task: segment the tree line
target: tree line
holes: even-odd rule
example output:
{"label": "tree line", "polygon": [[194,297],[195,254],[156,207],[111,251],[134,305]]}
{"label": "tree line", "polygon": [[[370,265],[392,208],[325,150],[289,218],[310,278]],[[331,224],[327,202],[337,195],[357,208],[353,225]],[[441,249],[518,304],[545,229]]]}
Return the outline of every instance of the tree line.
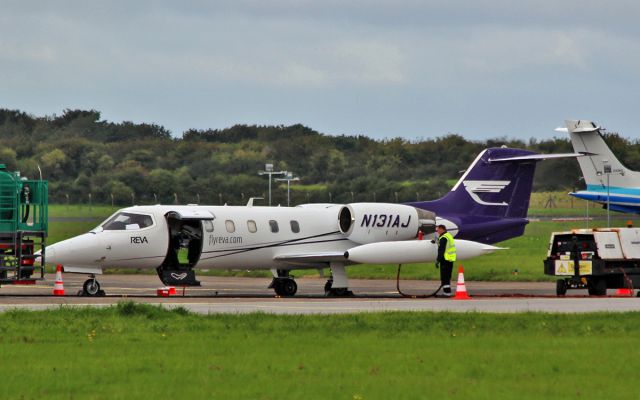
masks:
{"label": "tree line", "polygon": [[[60,115],[37,117],[18,110],[0,109],[0,163],[29,177],[38,177],[40,168],[45,179],[49,180],[51,202],[135,204],[156,203],[244,204],[250,197],[267,197],[267,177],[256,174],[268,163],[274,164],[275,170],[293,171],[301,180],[292,185],[292,204],[307,202],[396,201],[430,200],[444,195],[483,148],[503,146],[524,148],[543,153],[573,151],[568,136],[542,140],[533,138],[527,141],[502,137],[483,141],[473,141],[456,134],[410,141],[400,138],[377,140],[361,135],[328,136],[303,125],[279,126],[236,125],[225,129],[187,130],[179,138],[160,125],[128,122],[115,123],[103,120],[97,110],[66,110]],[[582,187],[580,170],[574,159],[548,161],[539,164],[534,183],[534,190],[569,190]],[[640,169],[640,143],[610,132],[605,138],[619,158],[632,169]],[[273,204],[286,204],[286,184],[273,183]]]}

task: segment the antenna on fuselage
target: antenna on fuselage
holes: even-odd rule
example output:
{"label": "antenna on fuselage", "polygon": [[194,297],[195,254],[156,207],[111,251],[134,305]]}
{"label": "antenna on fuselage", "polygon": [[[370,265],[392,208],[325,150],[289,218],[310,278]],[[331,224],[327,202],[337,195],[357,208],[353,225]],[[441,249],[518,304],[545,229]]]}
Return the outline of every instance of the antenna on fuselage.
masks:
{"label": "antenna on fuselage", "polygon": [[254,200],[264,200],[264,198],[262,197],[250,197],[248,201],[246,206],[248,207],[252,207],[254,204]]}

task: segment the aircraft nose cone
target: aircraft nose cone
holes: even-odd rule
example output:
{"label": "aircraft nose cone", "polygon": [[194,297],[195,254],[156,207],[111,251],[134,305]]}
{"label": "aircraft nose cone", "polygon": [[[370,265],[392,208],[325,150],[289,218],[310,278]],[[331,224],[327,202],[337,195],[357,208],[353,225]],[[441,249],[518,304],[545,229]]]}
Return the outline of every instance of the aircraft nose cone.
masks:
{"label": "aircraft nose cone", "polygon": [[60,264],[64,266],[70,265],[77,266],[83,266],[94,265],[96,249],[99,243],[96,239],[95,235],[91,234],[85,234],[56,243],[46,248],[45,257],[46,264]]}

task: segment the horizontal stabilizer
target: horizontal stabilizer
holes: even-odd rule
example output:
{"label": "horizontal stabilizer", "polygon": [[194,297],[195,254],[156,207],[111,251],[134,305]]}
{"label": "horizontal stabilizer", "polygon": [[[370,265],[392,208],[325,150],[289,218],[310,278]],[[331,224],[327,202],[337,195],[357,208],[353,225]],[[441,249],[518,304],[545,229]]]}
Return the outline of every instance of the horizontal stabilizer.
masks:
{"label": "horizontal stabilizer", "polygon": [[581,152],[574,153],[569,153],[547,154],[534,154],[530,155],[513,157],[496,159],[488,159],[489,163],[504,162],[510,162],[533,161],[541,161],[550,159],[571,158],[581,157],[587,155],[591,155],[591,153]]}
{"label": "horizontal stabilizer", "polygon": [[602,128],[591,121],[583,120],[565,120],[566,127],[568,132],[575,133],[583,133],[594,132],[598,131]]}

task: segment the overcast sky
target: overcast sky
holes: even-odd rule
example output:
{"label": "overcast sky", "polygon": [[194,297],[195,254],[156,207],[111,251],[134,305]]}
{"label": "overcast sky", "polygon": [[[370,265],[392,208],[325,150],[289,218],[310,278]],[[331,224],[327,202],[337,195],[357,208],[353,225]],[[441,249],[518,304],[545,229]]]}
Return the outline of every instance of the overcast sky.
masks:
{"label": "overcast sky", "polygon": [[18,109],[40,116],[61,113],[65,108],[97,109],[106,120],[156,123],[169,128],[176,137],[189,128],[222,128],[237,124],[303,124],[328,134],[363,134],[377,138],[402,136],[410,139],[440,136],[454,131],[472,140],[503,136],[523,138],[561,136],[553,130],[566,118],[591,119],[628,137],[638,137],[640,121],[640,1],[545,0],[527,1],[472,0],[464,1],[270,1],[252,0],[206,1],[52,1],[0,1],[0,107]]}

